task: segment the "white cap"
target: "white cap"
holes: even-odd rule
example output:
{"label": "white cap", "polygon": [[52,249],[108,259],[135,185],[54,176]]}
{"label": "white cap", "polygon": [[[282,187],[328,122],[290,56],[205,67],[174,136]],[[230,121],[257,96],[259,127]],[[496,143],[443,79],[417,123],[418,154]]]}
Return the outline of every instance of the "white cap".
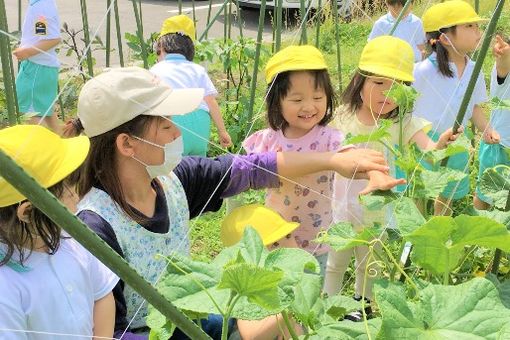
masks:
{"label": "white cap", "polygon": [[85,135],[92,137],[108,132],[140,115],[162,116],[181,115],[194,111],[203,100],[204,90],[199,88],[179,89],[172,89],[149,71],[139,67],[126,67],[109,69],[88,81],[81,90],[78,101],[78,110],[77,114],[84,128]]}

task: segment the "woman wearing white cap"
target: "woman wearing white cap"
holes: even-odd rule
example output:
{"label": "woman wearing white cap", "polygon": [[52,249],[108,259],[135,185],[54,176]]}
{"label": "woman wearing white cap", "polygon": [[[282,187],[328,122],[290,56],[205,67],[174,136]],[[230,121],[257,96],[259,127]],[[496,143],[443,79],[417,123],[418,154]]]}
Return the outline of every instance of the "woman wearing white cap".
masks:
{"label": "woman wearing white cap", "polygon": [[[81,91],[78,104],[78,119],[73,122],[76,133],[83,129],[91,142],[90,152],[82,170],[78,192],[82,198],[78,206],[78,216],[124,258],[149,282],[154,283],[165,268],[165,261],[155,260],[154,255],[160,253],[167,254],[173,251],[189,254],[188,221],[204,211],[216,211],[221,207],[222,199],[252,188],[256,189],[278,186],[278,175],[288,179],[327,169],[351,177],[356,170],[356,178],[365,178],[368,170],[388,171],[382,154],[369,150],[351,150],[340,153],[267,153],[244,156],[225,155],[217,158],[187,157],[181,159],[182,141],[179,131],[168,116],[180,115],[193,111],[203,99],[203,89],[172,90],[147,70],[135,67],[110,70],[88,81]],[[114,290],[116,305],[116,336],[120,336],[129,327],[130,333],[122,339],[143,339],[147,337],[133,334],[146,329],[147,306],[134,290],[120,282]],[[211,319],[203,324],[204,330],[214,338],[218,338],[222,320]],[[372,189],[388,189],[397,182],[382,175],[380,183],[372,183]],[[173,338],[186,338],[177,329]]]}

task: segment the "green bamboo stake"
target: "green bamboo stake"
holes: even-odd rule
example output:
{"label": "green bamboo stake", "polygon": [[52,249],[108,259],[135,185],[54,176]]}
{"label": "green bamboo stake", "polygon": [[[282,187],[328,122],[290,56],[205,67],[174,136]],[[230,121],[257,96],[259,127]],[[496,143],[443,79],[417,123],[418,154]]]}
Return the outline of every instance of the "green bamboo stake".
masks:
{"label": "green bamboo stake", "polygon": [[139,12],[138,10],[140,21],[141,33],[143,37],[144,35],[144,26],[143,21],[142,4],[142,0],[138,0],[138,6]]}
{"label": "green bamboo stake", "polygon": [[316,34],[315,45],[318,49],[319,48],[320,38],[320,32],[321,18],[321,14],[320,16],[321,10],[320,12],[322,5],[322,0],[318,0],[318,9],[315,15],[316,15]]}
{"label": "green bamboo stake", "polygon": [[250,96],[248,117],[248,121],[251,122],[253,117],[254,108],[255,100],[255,95],[257,84],[258,67],[260,58],[260,54],[262,43],[262,38],[264,25],[266,6],[266,0],[261,0],[258,28],[257,38],[257,42],[255,54],[254,65],[252,77],[252,81],[250,91]]}
{"label": "green bamboo stake", "polygon": [[[193,22],[196,28],[197,18],[196,20],[196,15],[195,0],[192,0],[192,10]],[[195,34],[194,38],[196,39],[197,37],[197,32],[195,28]]]}
{"label": "green bamboo stake", "polygon": [[182,0],[178,0],[178,8],[179,14],[182,14]]}
{"label": "green bamboo stake", "polygon": [[306,19],[306,15],[305,0],[300,0],[300,8],[301,28],[301,33],[300,44],[306,44],[308,39],[307,38],[307,33],[306,29],[307,29]]}
{"label": "green bamboo stake", "polygon": [[479,12],[479,0],[475,0],[474,3],[475,10],[478,14]]}
{"label": "green bamboo stake", "polygon": [[[223,8],[224,22],[223,28],[224,32],[224,38],[223,40],[225,44],[227,40],[228,20],[229,22],[228,13],[228,6],[224,6]],[[230,4],[230,0],[229,0],[229,4]]]}
{"label": "green bamboo stake", "polygon": [[86,0],[80,0],[82,20],[83,26],[84,40],[86,47],[87,45],[86,54],[86,59],[88,72],[90,77],[93,77],[93,63],[90,42],[90,35],[88,21],[88,16],[87,11]]}
{"label": "green bamboo stake", "polygon": [[149,283],[144,279],[122,258],[91,230],[65,207],[47,190],[43,188],[16,163],[0,149],[0,175],[12,185],[39,209],[53,221],[60,226],[116,274],[139,294],[192,339],[210,339],[198,326],[168,301]]}
{"label": "green bamboo stake", "polygon": [[[213,0],[209,0],[208,15],[207,13],[206,27],[209,27],[210,23],[211,17],[212,8]],[[206,40],[208,36],[206,30],[205,36]]]}
{"label": "green bamboo stake", "polygon": [[111,32],[110,34],[111,28],[111,14],[109,8],[110,10],[111,2],[113,0],[107,0],[107,8],[106,29],[106,40],[105,45],[106,49],[105,54],[106,52],[106,67],[110,67],[110,60]]}
{"label": "green bamboo stake", "polygon": [[281,48],[281,35],[283,20],[283,8],[282,10],[283,4],[283,0],[275,0],[277,1],[276,6],[277,4],[276,13],[276,22],[275,43],[275,52],[278,52]]}
{"label": "green bamboo stake", "polygon": [[[490,21],[477,59],[468,85],[456,118],[452,128],[453,132],[456,133],[461,125],[463,120],[471,97],[484,61],[486,56],[500,16],[506,0],[500,0],[497,4],[493,15]],[[446,166],[448,158],[444,158],[441,163],[442,166]]]}
{"label": "green bamboo stake", "polygon": [[330,6],[332,6],[333,17],[335,24],[335,37],[337,54],[337,68],[339,83],[339,87],[338,85],[339,92],[342,92],[342,83],[341,62],[341,51],[340,30],[339,23],[338,10],[338,6],[337,6],[335,1],[334,0],[330,2]]}
{"label": "green bamboo stake", "polygon": [[202,41],[205,37],[207,40],[207,36],[208,32],[219,16],[222,12],[228,1],[231,1],[229,0],[225,0],[222,5],[211,20],[210,21],[208,17],[208,22],[207,26],[202,34],[199,39],[199,41]]}
{"label": "green bamboo stake", "polygon": [[142,57],[145,70],[146,69],[148,69],[147,51],[143,35],[143,28],[141,22],[140,14],[139,13],[137,3],[136,5],[137,0],[132,0],[133,8],[135,16],[135,18],[137,26],[137,34],[140,42]]}
{"label": "green bamboo stake", "polygon": [[122,45],[122,35],[120,27],[120,23],[118,5],[118,0],[114,0],[114,14],[116,27],[116,31],[118,47],[119,56],[119,60],[121,67],[124,67],[123,46]]}
{"label": "green bamboo stake", "polygon": [[242,40],[243,37],[243,26],[242,13],[242,9],[241,9],[239,4],[239,0],[236,0],[237,9],[236,14],[237,12],[237,19],[239,27],[239,35]]}
{"label": "green bamboo stake", "polygon": [[[62,121],[65,121],[65,117],[64,104],[62,99],[62,95],[60,95],[59,94],[58,99],[60,110],[61,117]],[[57,84],[57,93],[60,93],[61,87],[60,89],[60,84]]]}
{"label": "green bamboo stake", "polygon": [[[18,123],[20,122],[19,119],[19,106],[17,98],[16,86],[15,85],[16,79],[16,75],[14,69],[14,62],[12,56],[11,44],[9,43],[7,47],[8,51],[9,59],[8,57],[10,72],[11,79],[12,93],[14,100],[15,111],[16,113]],[[20,64],[22,63],[18,62],[18,71],[20,66]]]}
{"label": "green bamboo stake", "polygon": [[[0,53],[3,77],[4,77],[5,94],[7,107],[9,125],[15,125],[17,121],[16,107],[15,102],[15,97],[14,93],[15,89],[11,72],[10,61],[12,58],[10,52],[10,41],[9,36],[0,33]],[[0,0],[0,29],[8,33],[8,28],[6,15],[5,4],[4,0]]]}
{"label": "green bamboo stake", "polygon": [[389,34],[391,36],[393,35],[396,29],[403,18],[404,16],[404,12],[405,14],[412,3],[413,0],[407,0],[407,1],[399,14]]}

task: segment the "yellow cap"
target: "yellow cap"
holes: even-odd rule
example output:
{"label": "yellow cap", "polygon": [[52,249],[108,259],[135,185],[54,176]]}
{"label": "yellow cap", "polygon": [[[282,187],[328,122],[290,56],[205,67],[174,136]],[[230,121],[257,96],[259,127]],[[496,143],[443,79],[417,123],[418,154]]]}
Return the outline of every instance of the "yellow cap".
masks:
{"label": "yellow cap", "polygon": [[315,47],[310,45],[309,45],[303,45],[299,46],[290,46],[281,50],[272,56],[268,61],[265,70],[265,75],[267,84],[270,84],[275,76],[280,73],[288,71],[311,70],[319,70],[328,68],[322,53]]}
{"label": "yellow cap", "polygon": [[175,33],[179,33],[187,36],[193,40],[195,40],[195,26],[193,21],[188,16],[184,15],[178,15],[166,19],[163,23],[160,33],[159,38],[167,34]]}
{"label": "yellow cap", "polygon": [[422,18],[425,32],[435,32],[441,29],[458,25],[463,24],[479,22],[486,20],[479,16],[470,4],[460,0],[453,0],[451,1],[447,1],[432,6],[425,11]]}
{"label": "yellow cap", "polygon": [[240,241],[247,226],[253,227],[259,234],[265,246],[270,245],[286,236],[298,227],[299,223],[286,221],[276,212],[259,204],[251,204],[234,209],[230,214],[226,216],[222,223],[220,235],[222,241],[225,246],[230,246],[235,244]]}
{"label": "yellow cap", "polygon": [[363,49],[359,62],[358,67],[361,71],[369,72],[375,75],[392,79],[408,82],[413,82],[414,54],[412,47],[405,40],[390,36],[380,36],[368,42]]}
{"label": "yellow cap", "polygon": [[[9,156],[42,186],[48,188],[56,184],[64,179],[80,166],[86,158],[89,150],[90,143],[88,138],[84,136],[66,139],[64,139],[44,127],[36,125],[18,125],[0,130],[0,149]],[[0,207],[6,207],[27,199],[4,179],[4,178],[0,177]]]}

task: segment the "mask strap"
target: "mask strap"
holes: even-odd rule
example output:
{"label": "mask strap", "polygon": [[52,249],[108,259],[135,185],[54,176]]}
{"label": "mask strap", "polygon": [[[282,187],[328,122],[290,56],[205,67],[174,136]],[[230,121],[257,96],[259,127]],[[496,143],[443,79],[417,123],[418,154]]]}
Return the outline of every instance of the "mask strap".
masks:
{"label": "mask strap", "polygon": [[147,164],[139,159],[133,155],[130,157],[135,160],[141,164],[147,167],[147,166],[151,166]]}
{"label": "mask strap", "polygon": [[144,142],[148,144],[159,148],[164,149],[164,147],[155,143],[149,141],[141,138],[137,136],[133,135],[132,137],[140,141]]}

